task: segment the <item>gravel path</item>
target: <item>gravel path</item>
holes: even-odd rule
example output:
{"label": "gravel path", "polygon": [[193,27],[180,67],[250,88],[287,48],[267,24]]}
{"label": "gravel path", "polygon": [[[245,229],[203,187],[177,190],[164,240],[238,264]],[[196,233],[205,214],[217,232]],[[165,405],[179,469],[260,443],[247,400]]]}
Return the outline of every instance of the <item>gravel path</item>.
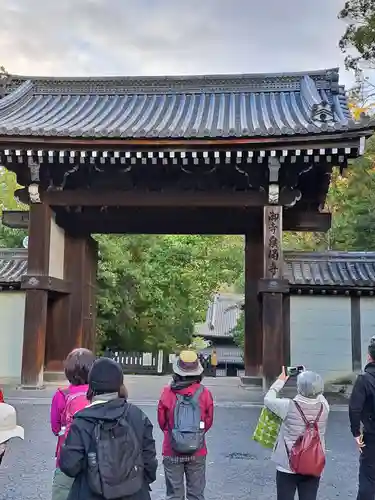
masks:
{"label": "gravel path", "polygon": [[[259,409],[248,407],[226,407],[222,404],[216,410],[214,427],[207,438],[209,446],[207,500],[247,500],[251,499],[270,500],[275,498],[274,467],[269,458],[269,453],[251,440],[251,433],[257,420]],[[34,405],[31,399],[26,404],[21,401],[16,402],[20,424],[24,426],[26,431],[26,442],[14,442],[0,470],[0,500],[48,500],[50,496],[50,486],[54,462],[53,458],[55,441],[49,430],[49,414],[48,397]],[[328,457],[327,466],[320,490],[319,500],[344,499],[356,498],[357,466],[358,455],[348,431],[348,421],[346,411],[331,413],[327,439]],[[153,500],[163,499],[163,471],[160,467],[157,481],[153,488]],[[155,407],[151,404],[142,407],[154,423],[155,421]],[[161,447],[161,432],[155,429],[158,451]]]}

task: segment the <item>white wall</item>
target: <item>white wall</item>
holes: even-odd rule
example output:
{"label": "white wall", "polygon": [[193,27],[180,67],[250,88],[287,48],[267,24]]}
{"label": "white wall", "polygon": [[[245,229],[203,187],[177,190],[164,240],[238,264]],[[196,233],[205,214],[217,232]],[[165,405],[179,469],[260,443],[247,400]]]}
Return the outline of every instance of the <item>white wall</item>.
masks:
{"label": "white wall", "polygon": [[65,234],[64,230],[57,225],[55,221],[54,217],[51,217],[50,238],[49,265],[49,276],[60,279],[64,279],[64,270]]}
{"label": "white wall", "polygon": [[24,317],[25,309],[25,292],[21,291],[0,291],[0,380],[4,383],[9,382],[16,383],[20,383],[21,375],[22,352],[23,346]]}
{"label": "white wall", "polygon": [[374,297],[361,297],[360,304],[361,326],[361,343],[362,365],[363,368],[366,364],[367,350],[369,341],[371,337],[375,335],[375,301]]}
{"label": "white wall", "polygon": [[320,373],[326,382],[331,382],[342,377],[349,376],[352,372],[351,335],[351,306],[349,297],[317,296],[291,296],[290,303],[291,365],[303,365],[307,368]]}

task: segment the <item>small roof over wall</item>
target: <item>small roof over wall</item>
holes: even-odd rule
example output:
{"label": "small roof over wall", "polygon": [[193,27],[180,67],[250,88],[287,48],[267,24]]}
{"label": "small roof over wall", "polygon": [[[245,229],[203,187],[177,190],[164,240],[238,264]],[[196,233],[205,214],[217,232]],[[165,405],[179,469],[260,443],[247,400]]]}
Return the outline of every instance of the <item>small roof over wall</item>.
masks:
{"label": "small roof over wall", "polygon": [[353,290],[375,290],[375,252],[335,252],[334,251],[317,253],[299,252],[285,252],[284,276],[289,282],[293,289],[304,288],[320,288],[331,287],[348,291]]}
{"label": "small roof over wall", "polygon": [[344,87],[339,85],[339,72],[335,69],[296,73],[162,77],[69,78],[31,77],[3,75],[0,84],[0,136],[80,138],[147,139],[165,138],[170,139],[188,139],[286,136],[331,133],[366,130],[370,125],[368,118],[355,123],[349,112]]}
{"label": "small roof over wall", "polygon": [[0,288],[19,288],[20,286],[22,276],[27,273],[27,249],[4,249],[0,248]]}
{"label": "small roof over wall", "polygon": [[[375,295],[375,252],[324,252],[320,253],[308,252],[284,252],[284,276],[289,282],[291,293],[332,294],[348,294],[352,293],[368,295]],[[232,332],[238,321],[244,299],[243,295],[220,293],[215,295],[208,308],[205,322],[196,326],[196,335],[208,338],[232,338]]]}

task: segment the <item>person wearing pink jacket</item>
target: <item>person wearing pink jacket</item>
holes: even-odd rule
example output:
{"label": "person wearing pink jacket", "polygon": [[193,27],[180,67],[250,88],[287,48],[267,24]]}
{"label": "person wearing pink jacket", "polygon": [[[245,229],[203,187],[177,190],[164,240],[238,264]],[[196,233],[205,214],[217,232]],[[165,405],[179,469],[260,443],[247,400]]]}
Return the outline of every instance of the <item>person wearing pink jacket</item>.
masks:
{"label": "person wearing pink jacket", "polygon": [[72,351],[66,358],[64,365],[65,376],[69,382],[69,386],[64,388],[59,388],[56,392],[52,400],[50,416],[51,429],[53,433],[57,438],[56,455],[56,466],[53,478],[52,491],[52,500],[67,500],[73,481],[73,480],[61,472],[59,465],[59,452],[65,432],[65,425],[64,418],[67,400],[74,395],[86,394],[88,390],[88,374],[95,360],[95,356],[89,349],[79,348]]}

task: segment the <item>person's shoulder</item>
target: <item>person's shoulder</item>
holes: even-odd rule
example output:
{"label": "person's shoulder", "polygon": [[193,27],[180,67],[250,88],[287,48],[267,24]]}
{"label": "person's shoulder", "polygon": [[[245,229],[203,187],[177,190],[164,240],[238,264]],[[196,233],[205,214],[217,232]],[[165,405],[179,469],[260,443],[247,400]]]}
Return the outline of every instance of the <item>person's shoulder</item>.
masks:
{"label": "person's shoulder", "polygon": [[329,413],[330,409],[330,406],[327,399],[326,398],[323,394],[320,394],[317,398],[318,402],[322,404],[326,411],[327,412]]}
{"label": "person's shoulder", "polygon": [[163,398],[169,397],[169,396],[172,392],[172,390],[170,384],[168,384],[163,387],[161,392],[160,399],[165,399]]}
{"label": "person's shoulder", "polygon": [[65,400],[65,399],[69,393],[69,387],[63,387],[65,388],[59,387],[55,392],[52,399],[54,400],[52,401],[61,400]]}
{"label": "person's shoulder", "polygon": [[213,396],[211,390],[207,388],[204,384],[200,384],[197,390],[198,390],[200,386],[202,393],[206,398],[213,399]]}
{"label": "person's shoulder", "polygon": [[128,402],[127,403],[128,411],[130,416],[133,416],[137,418],[141,418],[144,419],[145,417],[148,418],[146,414],[140,407],[135,404]]}
{"label": "person's shoulder", "polygon": [[143,425],[147,425],[151,422],[149,418],[145,412],[140,408],[136,405],[131,403],[127,403],[128,405],[129,416],[132,422],[143,422]]}
{"label": "person's shoulder", "polygon": [[361,371],[357,376],[354,382],[353,389],[354,390],[358,389],[366,385],[370,380],[371,375],[365,371]]}

